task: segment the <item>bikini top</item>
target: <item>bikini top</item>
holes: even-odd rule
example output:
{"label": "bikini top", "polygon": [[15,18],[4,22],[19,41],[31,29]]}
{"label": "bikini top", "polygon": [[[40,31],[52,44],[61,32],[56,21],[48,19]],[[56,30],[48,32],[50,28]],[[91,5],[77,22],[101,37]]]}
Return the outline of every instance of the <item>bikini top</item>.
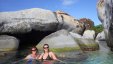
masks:
{"label": "bikini top", "polygon": [[44,54],[43,53],[42,60],[53,60],[50,56],[48,52],[48,55],[46,59],[43,59]]}

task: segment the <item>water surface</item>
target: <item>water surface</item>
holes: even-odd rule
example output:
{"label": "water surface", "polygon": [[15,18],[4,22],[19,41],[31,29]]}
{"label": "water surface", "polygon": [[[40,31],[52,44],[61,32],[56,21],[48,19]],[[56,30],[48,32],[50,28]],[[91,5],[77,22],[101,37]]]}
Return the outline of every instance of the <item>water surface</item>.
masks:
{"label": "water surface", "polygon": [[[108,52],[98,51],[94,51],[92,52],[88,52],[84,53],[84,55],[80,54],[77,59],[77,57],[75,58],[67,58],[63,57],[59,59],[62,61],[51,63],[54,64],[113,64],[113,52]],[[25,51],[21,51],[20,55],[19,53],[15,58],[9,59],[8,62],[7,60],[5,64],[11,64],[15,61],[19,60],[25,57],[27,55],[22,55],[25,54]],[[16,64],[25,64],[26,61],[21,61]],[[38,62],[40,61],[35,61],[35,64],[43,64],[45,64],[41,62],[41,63]],[[73,54],[75,52],[70,52],[70,54]],[[86,55],[85,59],[84,56],[85,55]],[[32,61],[31,64],[33,64]],[[51,64],[50,62],[49,64]]]}

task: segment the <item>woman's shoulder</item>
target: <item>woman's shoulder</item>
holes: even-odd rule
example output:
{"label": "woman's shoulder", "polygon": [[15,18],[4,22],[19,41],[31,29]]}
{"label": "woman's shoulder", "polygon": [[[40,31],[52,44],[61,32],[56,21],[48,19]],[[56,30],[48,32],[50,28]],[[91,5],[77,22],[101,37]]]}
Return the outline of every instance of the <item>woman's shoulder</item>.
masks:
{"label": "woman's shoulder", "polygon": [[49,53],[50,54],[54,54],[51,50]]}
{"label": "woman's shoulder", "polygon": [[53,53],[51,50],[49,53]]}

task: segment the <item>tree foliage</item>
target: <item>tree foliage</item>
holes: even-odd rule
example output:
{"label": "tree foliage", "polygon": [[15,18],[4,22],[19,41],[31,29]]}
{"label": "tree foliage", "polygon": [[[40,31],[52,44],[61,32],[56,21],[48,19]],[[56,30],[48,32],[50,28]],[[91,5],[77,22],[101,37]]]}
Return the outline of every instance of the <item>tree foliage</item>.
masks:
{"label": "tree foliage", "polygon": [[99,33],[103,31],[103,27],[102,24],[101,24],[94,26],[89,29],[92,30],[93,30],[97,33]]}

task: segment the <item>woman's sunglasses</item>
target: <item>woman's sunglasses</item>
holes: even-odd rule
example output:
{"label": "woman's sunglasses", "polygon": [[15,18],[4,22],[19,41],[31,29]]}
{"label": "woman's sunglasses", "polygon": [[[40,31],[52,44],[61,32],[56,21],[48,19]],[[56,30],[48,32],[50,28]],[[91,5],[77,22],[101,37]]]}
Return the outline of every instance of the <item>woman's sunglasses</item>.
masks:
{"label": "woman's sunglasses", "polygon": [[48,49],[50,47],[43,47],[44,49]]}
{"label": "woman's sunglasses", "polygon": [[35,50],[30,50],[33,51],[37,51]]}

